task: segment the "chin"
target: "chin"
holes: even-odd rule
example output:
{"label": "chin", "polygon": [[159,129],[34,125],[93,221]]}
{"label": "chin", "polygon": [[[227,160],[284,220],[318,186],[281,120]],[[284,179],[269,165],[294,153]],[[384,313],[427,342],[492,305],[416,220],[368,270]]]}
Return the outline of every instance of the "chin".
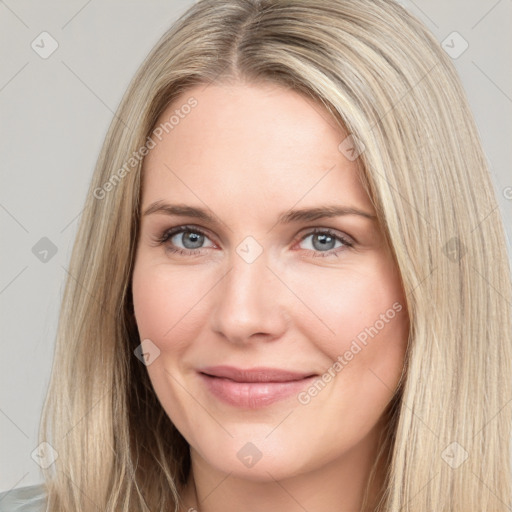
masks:
{"label": "chin", "polygon": [[[286,444],[284,437],[268,433],[272,430],[266,425],[257,434],[253,426],[251,430],[243,429],[234,437],[223,443],[217,440],[216,445],[205,441],[204,450],[200,443],[196,446],[200,449],[193,448],[197,455],[219,471],[226,474],[230,473],[231,477],[258,482],[265,482],[293,477],[311,469],[313,461],[304,450],[297,449],[298,445],[290,435]],[[254,435],[243,435],[250,432]],[[213,451],[212,446],[216,447]]]}

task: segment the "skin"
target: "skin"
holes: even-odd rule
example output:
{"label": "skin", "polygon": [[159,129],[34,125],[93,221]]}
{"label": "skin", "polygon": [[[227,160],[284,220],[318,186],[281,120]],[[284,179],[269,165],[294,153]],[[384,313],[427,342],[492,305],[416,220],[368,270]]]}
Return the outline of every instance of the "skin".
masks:
{"label": "skin", "polygon": [[[375,211],[357,176],[357,160],[351,161],[337,147],[347,137],[321,106],[291,90],[268,84],[199,85],[185,92],[159,119],[163,122],[192,96],[199,102],[150,152],[144,162],[141,213],[157,200],[205,208],[215,215],[215,223],[158,212],[142,216],[132,284],[135,314],[141,340],[150,339],[161,353],[147,367],[153,387],[166,412],[191,446],[192,473],[183,494],[185,511],[192,507],[203,512],[227,511],[360,511],[366,481],[376,456],[383,412],[396,390],[403,368],[409,328],[402,287],[394,259],[376,219],[350,215],[277,225],[278,216],[289,209],[335,205],[356,208],[375,216]],[[365,328],[374,325],[396,302],[404,306],[352,359],[305,405],[295,395],[259,409],[240,409],[220,401],[206,389],[196,370],[205,365],[228,364],[243,368],[261,366],[324,374]],[[185,225],[198,227],[207,234],[198,250],[182,232],[159,245],[155,240],[168,229]],[[260,245],[262,253],[250,264],[236,252],[240,244],[249,235]],[[261,452],[261,459],[249,468],[236,455],[249,441]],[[327,247],[319,244],[313,228],[329,229],[353,242],[352,247],[328,238]],[[170,253],[168,247],[188,248],[199,255]]]}

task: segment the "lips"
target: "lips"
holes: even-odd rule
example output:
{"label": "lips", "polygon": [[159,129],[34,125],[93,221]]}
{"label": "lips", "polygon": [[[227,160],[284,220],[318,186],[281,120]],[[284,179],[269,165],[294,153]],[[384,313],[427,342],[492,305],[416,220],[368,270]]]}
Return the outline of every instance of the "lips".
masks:
{"label": "lips", "polygon": [[240,369],[228,366],[216,366],[214,367],[207,367],[200,370],[200,372],[210,376],[229,379],[240,383],[245,382],[249,383],[264,382],[288,382],[301,380],[307,377],[314,375],[314,373],[301,373],[278,369],[262,367],[247,369]]}
{"label": "lips", "polygon": [[202,367],[197,373],[209,392],[222,401],[233,406],[252,409],[269,405],[297,394],[305,387],[311,383],[317,375],[311,372],[298,372],[281,369],[263,367],[244,369],[228,366]]}

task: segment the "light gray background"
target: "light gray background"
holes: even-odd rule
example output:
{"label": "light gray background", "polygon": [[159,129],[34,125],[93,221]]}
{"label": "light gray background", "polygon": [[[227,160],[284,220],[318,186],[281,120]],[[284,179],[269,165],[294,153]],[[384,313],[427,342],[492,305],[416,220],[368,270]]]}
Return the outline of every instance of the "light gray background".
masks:
{"label": "light gray background", "polygon": [[[23,0],[0,0],[0,42],[2,62],[0,69],[0,130],[2,185],[0,196],[0,220],[3,240],[1,254],[0,297],[2,341],[0,408],[0,491],[41,482],[42,478],[31,454],[37,445],[38,421],[50,373],[60,300],[78,220],[98,153],[112,116],[132,76],[148,52],[174,20],[192,4],[192,0],[154,0],[150,1],[90,0],[31,2]],[[456,30],[469,44],[468,49],[454,61],[467,91],[491,167],[500,206],[506,221],[509,242],[512,234],[512,150],[512,69],[510,65],[512,0],[402,0],[402,4],[423,21],[441,42]],[[44,31],[49,32],[60,46],[49,58],[43,60],[30,45]],[[48,237],[57,248],[57,253],[44,264],[33,254],[32,247],[43,237]]]}

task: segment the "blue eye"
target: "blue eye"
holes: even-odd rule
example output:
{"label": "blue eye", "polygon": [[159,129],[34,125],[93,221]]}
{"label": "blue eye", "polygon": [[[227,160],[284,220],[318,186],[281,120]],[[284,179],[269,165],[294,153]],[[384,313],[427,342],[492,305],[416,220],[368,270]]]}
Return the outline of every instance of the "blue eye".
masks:
{"label": "blue eye", "polygon": [[[171,252],[186,255],[198,255],[202,254],[201,250],[206,248],[201,246],[207,238],[207,235],[197,228],[184,226],[179,226],[166,231],[157,239],[158,245],[167,245],[166,249]],[[175,242],[173,239],[181,240],[183,248],[175,246]]]}
{"label": "blue eye", "polygon": [[[201,230],[193,226],[179,226],[165,231],[156,239],[157,245],[166,245],[166,250],[172,253],[189,256],[198,256],[202,255],[204,250],[215,246],[214,244],[204,247],[205,240],[209,240],[208,236]],[[310,253],[315,257],[337,256],[337,253],[348,248],[353,247],[353,242],[347,238],[328,229],[316,228],[299,239],[299,243],[311,237],[310,248],[304,249]],[[176,245],[181,242],[182,248]]]}
{"label": "blue eye", "polygon": [[[316,229],[312,232],[307,234],[301,238],[300,243],[311,237],[311,244],[312,249],[305,249],[311,252],[316,252],[315,257],[324,257],[333,255],[337,256],[337,253],[347,247],[352,247],[353,243],[343,236],[336,234],[330,230],[322,229]],[[337,242],[339,246],[336,246]]]}

